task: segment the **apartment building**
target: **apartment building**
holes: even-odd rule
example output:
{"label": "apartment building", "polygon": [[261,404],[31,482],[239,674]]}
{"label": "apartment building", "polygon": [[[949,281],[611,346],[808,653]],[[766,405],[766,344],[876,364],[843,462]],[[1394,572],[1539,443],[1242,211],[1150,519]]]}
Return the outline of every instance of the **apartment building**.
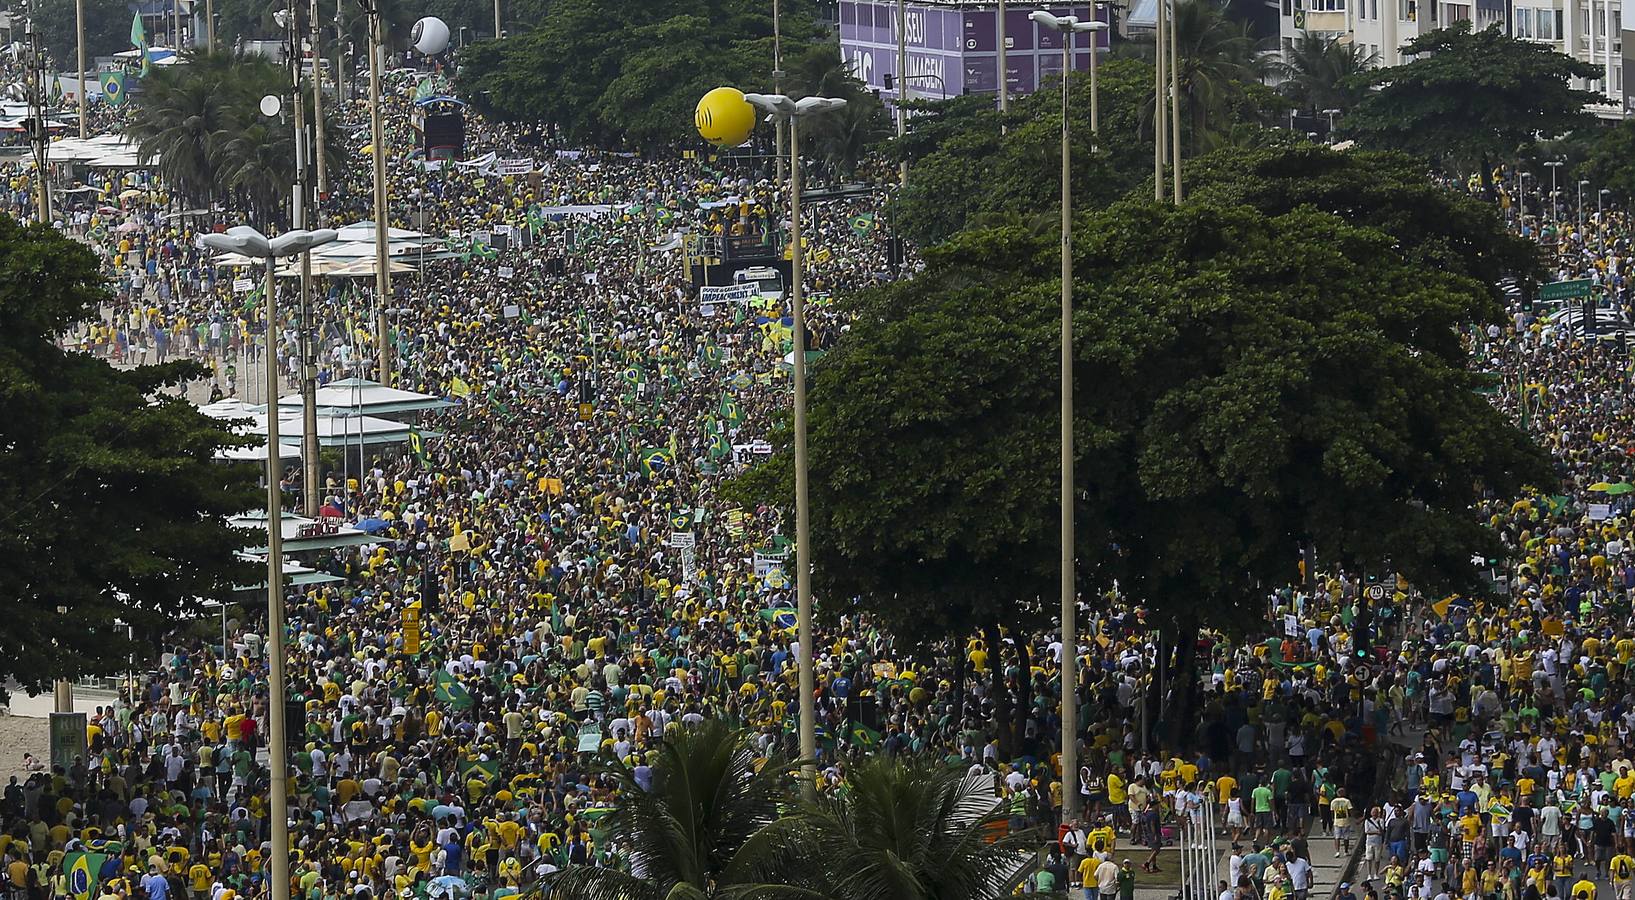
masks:
{"label": "apartment building", "polygon": [[1620,0],[1265,0],[1278,14],[1281,45],[1286,51],[1301,32],[1339,37],[1358,43],[1376,56],[1378,66],[1393,66],[1406,60],[1398,48],[1418,35],[1460,21],[1471,21],[1474,28],[1499,27],[1518,38],[1541,43],[1600,67],[1601,77],[1577,80],[1576,87],[1601,92],[1612,102],[1590,108],[1602,118],[1622,118],[1634,105],[1626,104],[1624,89],[1626,70],[1635,77],[1635,58],[1625,59],[1625,24]]}

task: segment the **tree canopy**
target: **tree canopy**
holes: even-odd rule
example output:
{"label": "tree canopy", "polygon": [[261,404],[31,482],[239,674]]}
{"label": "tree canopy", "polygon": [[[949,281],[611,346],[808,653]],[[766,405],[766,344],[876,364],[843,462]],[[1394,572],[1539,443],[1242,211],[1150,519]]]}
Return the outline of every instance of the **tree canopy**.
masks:
{"label": "tree canopy", "polygon": [[[241,442],[182,398],[160,392],[203,374],[198,363],[182,362],[120,371],[89,355],[62,349],[54,339],[72,325],[95,315],[105,287],[91,250],[43,226],[25,227],[0,216],[0,448],[0,552],[8,562],[0,571],[0,679],[13,678],[26,690],[39,690],[56,678],[122,672],[131,653],[198,611],[199,598],[224,597],[235,584],[255,583],[254,567],[239,563],[234,553],[254,540],[227,526],[224,517],[262,505],[254,466],[216,462],[215,451]],[[137,644],[127,639],[124,624],[132,627]]]}
{"label": "tree canopy", "polygon": [[[75,0],[36,0],[33,17],[42,47],[63,72],[75,72],[78,64],[78,47]],[[132,48],[129,38],[131,14],[127,3],[122,0],[83,0],[87,65],[91,65],[96,57],[108,56]]]}
{"label": "tree canopy", "polygon": [[[1476,392],[1457,333],[1461,324],[1495,319],[1501,310],[1484,278],[1509,266],[1494,213],[1429,183],[1406,157],[1305,148],[1223,153],[1196,163],[1194,197],[1180,208],[1134,200],[1077,216],[1075,344],[1078,556],[1087,593],[1113,581],[1166,618],[1230,628],[1258,610],[1258,585],[1290,580],[1301,543],[1314,540],[1327,556],[1367,567],[1390,566],[1432,589],[1475,586],[1468,558],[1493,540],[1467,512],[1482,488],[1505,492],[1551,479],[1542,454]],[[961,634],[987,621],[1034,628],[1052,618],[1056,552],[1057,373],[1057,238],[1014,225],[967,231],[928,251],[922,275],[852,299],[852,331],[814,370],[810,399],[815,578],[829,614],[856,602],[909,642]],[[786,479],[788,460],[775,458],[761,491]]]}
{"label": "tree canopy", "polygon": [[1404,45],[1403,53],[1414,57],[1405,64],[1373,71],[1371,81],[1378,86],[1345,120],[1346,131],[1368,146],[1406,151],[1437,164],[1449,164],[1465,172],[1478,171],[1486,184],[1493,160],[1507,157],[1522,145],[1594,124],[1594,116],[1583,108],[1588,104],[1609,102],[1600,94],[1571,87],[1571,78],[1599,78],[1602,68],[1556,52],[1543,44],[1509,37],[1496,27],[1473,32],[1468,21],[1421,35]]}
{"label": "tree canopy", "polygon": [[[479,110],[506,120],[549,123],[569,141],[607,146],[623,143],[639,147],[694,140],[693,113],[699,98],[714,87],[731,84],[745,90],[770,89],[773,54],[771,5],[743,0],[655,0],[644,5],[637,20],[611,27],[629,16],[629,6],[609,0],[564,0],[550,4],[534,29],[504,40],[473,45],[463,52],[456,87]],[[805,59],[815,46],[823,49],[831,69],[844,73],[837,47],[813,25],[809,4],[788,2],[781,11],[785,67]],[[878,109],[878,101],[851,81],[838,85],[857,106]],[[853,120],[867,111],[855,108],[844,115]]]}

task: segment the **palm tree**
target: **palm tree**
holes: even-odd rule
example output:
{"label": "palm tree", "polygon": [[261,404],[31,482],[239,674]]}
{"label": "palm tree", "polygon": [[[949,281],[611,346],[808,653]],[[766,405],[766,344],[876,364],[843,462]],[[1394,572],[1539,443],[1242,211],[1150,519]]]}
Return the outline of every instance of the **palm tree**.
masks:
{"label": "palm tree", "polygon": [[268,228],[284,211],[295,172],[294,132],[290,128],[276,125],[270,120],[259,118],[248,122],[239,121],[231,133],[218,146],[217,154],[221,176],[225,185],[239,193],[256,219]]}
{"label": "palm tree", "polygon": [[1007,819],[1005,804],[993,797],[990,784],[935,760],[876,757],[849,772],[845,790],[826,797],[802,811],[802,848],[816,856],[829,888],[824,892],[838,900],[995,900],[1008,894],[1006,883],[1024,865],[1041,836],[1024,832],[991,839],[995,827]]}
{"label": "palm tree", "polygon": [[1177,73],[1183,115],[1191,125],[1191,148],[1194,155],[1208,145],[1207,135],[1211,120],[1221,112],[1241,83],[1259,81],[1263,67],[1256,54],[1255,42],[1249,33],[1247,24],[1232,22],[1212,0],[1178,0],[1173,9],[1179,65]]}
{"label": "palm tree", "polygon": [[201,77],[188,65],[159,70],[145,79],[144,90],[128,133],[136,141],[141,157],[157,160],[157,169],[168,185],[189,200],[207,202],[215,196],[219,185],[218,146],[234,123],[233,107],[237,92],[227,78]]}
{"label": "palm tree", "polygon": [[778,875],[797,871],[787,864],[786,826],[777,826],[779,804],[789,802],[790,765],[769,760],[758,767],[748,733],[712,721],[692,730],[682,730],[661,742],[651,790],[644,790],[628,771],[622,775],[621,802],[607,821],[607,844],[628,849],[629,873],[608,868],[572,867],[561,873],[551,885],[551,897],[579,900],[709,900],[713,898],[815,898],[812,892],[788,886]]}
{"label": "palm tree", "polygon": [[1280,87],[1288,96],[1314,113],[1326,109],[1351,109],[1361,100],[1365,90],[1359,77],[1377,64],[1378,56],[1354,41],[1305,33],[1295,39],[1284,61],[1273,64],[1275,69],[1287,79]]}
{"label": "palm tree", "polygon": [[823,162],[839,177],[850,176],[869,148],[888,133],[889,125],[881,102],[855,75],[850,65],[820,43],[788,61],[788,91],[793,97],[818,96],[844,98],[848,104],[841,110],[811,119],[802,125],[802,143],[806,151]]}

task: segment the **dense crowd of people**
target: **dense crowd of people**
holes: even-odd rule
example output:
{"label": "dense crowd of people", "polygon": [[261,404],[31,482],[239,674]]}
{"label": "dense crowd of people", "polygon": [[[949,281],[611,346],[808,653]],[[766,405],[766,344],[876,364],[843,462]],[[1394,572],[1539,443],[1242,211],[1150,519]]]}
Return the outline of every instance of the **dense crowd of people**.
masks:
{"label": "dense crowd of people", "polygon": [[[655,744],[670,730],[722,718],[752,731],[763,754],[793,753],[797,682],[783,510],[737,507],[719,497],[722,481],[752,464],[789,394],[790,308],[775,295],[704,305],[683,264],[691,241],[712,236],[784,241],[787,201],[781,185],[734,161],[582,152],[468,114],[464,160],[532,158],[532,174],[423,158],[410,117],[416,77],[396,77],[387,107],[391,223],[443,242],[408,254],[386,307],[391,384],[455,402],[419,423],[442,437],[346,460],[311,485],[291,466],[283,484],[291,508],[316,491],[327,516],[384,522],[379,543],[318,553],[303,561],[341,580],[289,591],[288,698],[303,703],[290,784],[294,888],[308,899],[518,894],[564,866],[628,866],[626,852],[597,827],[619,799],[611,762],[650,785]],[[1624,346],[1583,338],[1519,299],[1508,323],[1471,329],[1472,364],[1496,374],[1493,398],[1553,452],[1565,479],[1560,493],[1490,499],[1480,510],[1510,552],[1492,564],[1494,598],[1427,597],[1394,579],[1323,570],[1267,596],[1268,633],[1255,643],[1202,634],[1190,652],[1199,699],[1180,717],[1182,689],[1153,696],[1161,647],[1135,605],[1091,615],[1072,656],[1080,671],[1082,816],[1062,822],[1056,685],[1065,650],[1060,635],[973,637],[955,661],[922,667],[863,617],[821,621],[816,646],[821,783],[836,789],[859,754],[938,754],[991,785],[1014,827],[1042,825],[1058,835],[1025,888],[1130,898],[1186,818],[1218,827],[1227,864],[1221,898],[1307,898],[1317,853],[1362,854],[1354,891],[1362,896],[1520,900],[1635,900],[1635,768],[1630,752],[1635,537],[1625,485],[1635,441]],[[128,691],[90,717],[87,758],[11,780],[0,803],[0,879],[17,898],[233,900],[267,891],[266,640],[252,606],[220,636],[182,636]],[[55,220],[98,252],[112,285],[105,317],[64,339],[121,365],[195,357],[212,365],[212,395],[250,396],[240,361],[265,351],[262,306],[195,239],[233,222],[174,215],[164,185],[146,171],[92,171],[89,193],[60,193]],[[829,298],[913,273],[888,254],[879,192],[808,205],[808,346],[821,352],[848,327]],[[320,279],[309,320],[319,382],[379,374],[373,280]],[[1627,311],[1631,232],[1618,216],[1591,216],[1587,230],[1546,228],[1559,278],[1590,277],[1606,309]],[[345,225],[372,215],[367,165],[332,170],[322,224]],[[282,301],[272,349],[293,379],[304,343],[296,303]],[[32,217],[31,172],[10,172],[12,214]],[[419,653],[405,653],[405,613],[414,606],[425,635]],[[1003,718],[994,674],[1025,706]],[[692,532],[694,548],[672,547],[672,532]],[[368,110],[352,104],[342,117],[357,126]],[[366,129],[344,151],[359,162]]]}

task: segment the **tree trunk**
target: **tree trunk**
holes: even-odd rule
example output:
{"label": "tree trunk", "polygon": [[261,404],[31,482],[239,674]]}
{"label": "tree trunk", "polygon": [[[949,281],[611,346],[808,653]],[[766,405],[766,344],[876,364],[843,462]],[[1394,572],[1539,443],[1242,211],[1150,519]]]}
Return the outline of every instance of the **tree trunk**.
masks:
{"label": "tree trunk", "polygon": [[1021,748],[1025,739],[1027,719],[1031,711],[1031,659],[1026,642],[1019,636],[1024,633],[1018,629],[1017,651],[1018,671],[1016,690],[1017,694],[1013,710],[1014,717],[1012,725],[1015,745]]}
{"label": "tree trunk", "polygon": [[1479,174],[1483,197],[1490,201],[1494,199],[1494,187],[1492,179],[1491,164],[1488,154],[1483,153],[1480,160],[1480,170]]}
{"label": "tree trunk", "polygon": [[992,725],[996,734],[1000,761],[1007,762],[1014,758],[1014,744],[1009,727],[1010,717],[1010,694],[1004,678],[1004,661],[1002,655],[1002,636],[997,622],[989,622],[982,628],[987,645],[991,682],[990,696],[994,706]]}
{"label": "tree trunk", "polygon": [[1195,726],[1195,709],[1197,694],[1197,644],[1199,629],[1194,622],[1183,622],[1178,624],[1175,648],[1175,662],[1169,678],[1171,699],[1166,708],[1164,742],[1173,749],[1185,747],[1190,737],[1186,730]]}

